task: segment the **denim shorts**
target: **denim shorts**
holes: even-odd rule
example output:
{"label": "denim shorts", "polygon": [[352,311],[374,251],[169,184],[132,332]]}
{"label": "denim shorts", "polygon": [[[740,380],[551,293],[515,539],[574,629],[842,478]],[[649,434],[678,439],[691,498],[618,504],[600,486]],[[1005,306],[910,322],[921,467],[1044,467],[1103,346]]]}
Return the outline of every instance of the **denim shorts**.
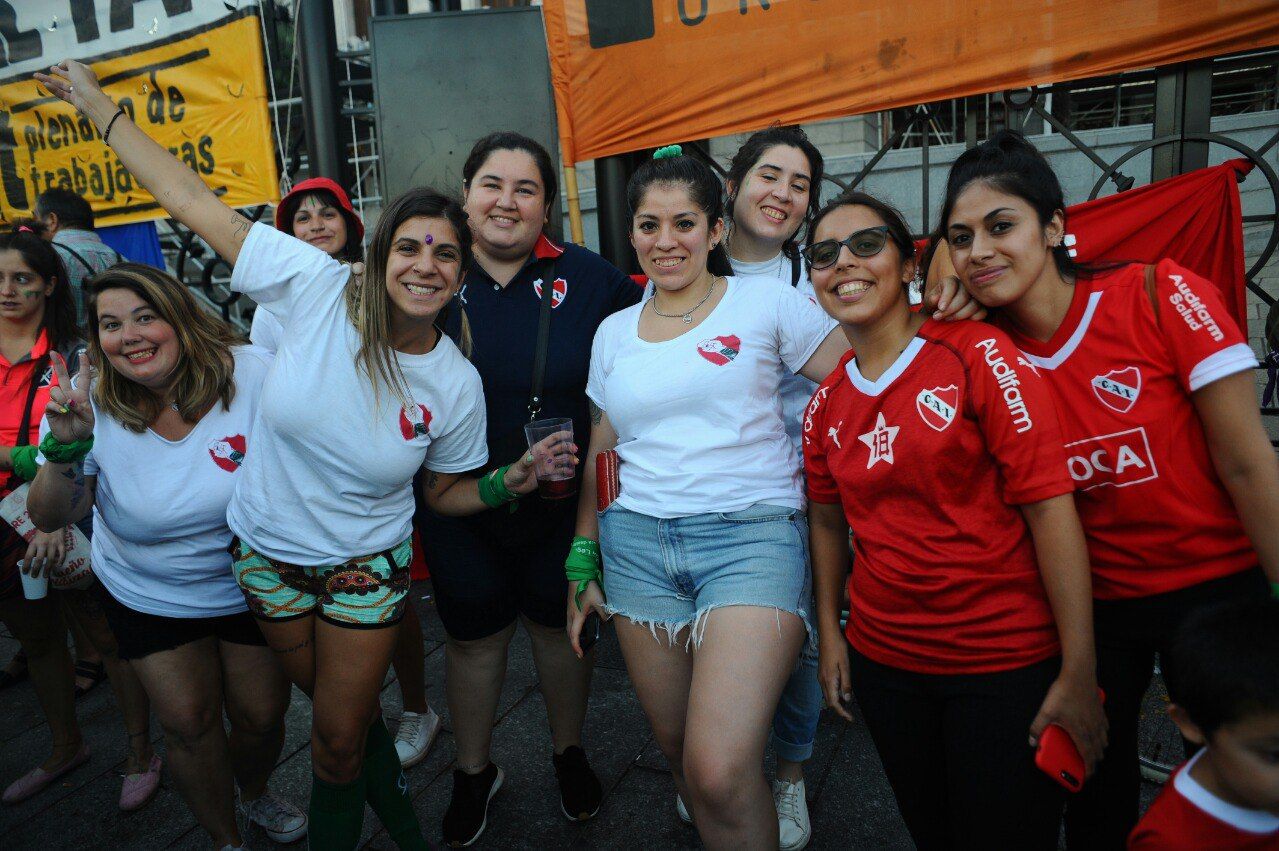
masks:
{"label": "denim shorts", "polygon": [[655,636],[660,628],[672,642],[680,631],[689,626],[688,642],[697,647],[705,632],[707,614],[714,608],[729,606],[759,606],[799,616],[812,640],[813,630],[810,618],[811,583],[806,515],[792,507],[759,503],[739,511],[661,519],[630,511],[614,503],[599,516],[604,588],[608,611],[649,627]]}

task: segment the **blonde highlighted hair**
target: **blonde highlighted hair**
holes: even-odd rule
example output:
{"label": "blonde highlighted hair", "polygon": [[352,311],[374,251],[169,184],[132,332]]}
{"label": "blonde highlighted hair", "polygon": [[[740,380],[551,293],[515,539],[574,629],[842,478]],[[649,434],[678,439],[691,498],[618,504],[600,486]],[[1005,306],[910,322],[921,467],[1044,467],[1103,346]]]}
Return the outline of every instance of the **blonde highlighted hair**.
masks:
{"label": "blonde highlighted hair", "polygon": [[[367,375],[372,384],[375,399],[380,398],[382,389],[388,390],[406,406],[410,401],[409,389],[391,342],[391,303],[385,281],[387,264],[396,230],[406,221],[415,217],[443,219],[454,229],[462,258],[458,279],[463,278],[472,261],[472,236],[464,210],[458,201],[434,189],[419,186],[396,197],[383,211],[371,236],[364,277],[352,276],[347,284],[345,299],[349,317],[361,341],[356,356],[357,367]],[[438,316],[435,323],[443,335],[454,310],[460,311],[460,333],[455,342],[466,357],[470,358],[472,345],[469,321],[459,300],[452,300]]]}
{"label": "blonde highlighted hair", "polygon": [[159,269],[142,264],[122,263],[108,269],[85,282],[89,350],[97,371],[92,396],[98,408],[131,431],[141,433],[158,417],[168,403],[150,390],[126,377],[113,366],[102,350],[97,305],[99,297],[108,290],[123,289],[133,292],[174,329],[179,351],[172,389],[179,413],[186,422],[194,423],[217,401],[227,410],[234,396],[234,361],[229,347],[245,342],[229,324],[201,307],[184,284]]}

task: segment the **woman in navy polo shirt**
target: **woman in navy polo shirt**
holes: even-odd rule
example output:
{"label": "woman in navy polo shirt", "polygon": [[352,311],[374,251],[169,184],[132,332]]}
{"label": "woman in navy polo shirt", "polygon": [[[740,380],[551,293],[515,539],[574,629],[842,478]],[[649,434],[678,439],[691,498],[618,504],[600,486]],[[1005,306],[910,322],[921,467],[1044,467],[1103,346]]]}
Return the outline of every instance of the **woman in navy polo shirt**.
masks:
{"label": "woman in navy polo shirt", "polygon": [[[421,532],[439,612],[446,630],[446,690],[458,753],[452,801],[442,823],[445,844],[468,844],[484,830],[489,799],[503,780],[501,771],[489,761],[491,733],[516,620],[522,620],[530,636],[551,729],[562,810],[571,821],[589,818],[597,811],[603,793],[580,745],[593,659],[578,660],[566,639],[564,558],[574,535],[576,500],[527,500],[512,514],[507,507],[464,519],[426,515]],[[597,326],[607,316],[638,301],[642,290],[618,269],[583,247],[555,244],[542,232],[557,208],[557,170],[546,150],[533,140],[512,132],[497,132],[477,141],[463,167],[464,204],[473,230],[475,262],[467,273],[461,293],[473,340],[472,362],[481,375],[486,399],[490,458],[526,448],[523,426],[530,418],[530,395],[542,297],[553,299],[539,418],[572,417],[576,444],[585,447],[590,429],[585,391],[591,344]]]}

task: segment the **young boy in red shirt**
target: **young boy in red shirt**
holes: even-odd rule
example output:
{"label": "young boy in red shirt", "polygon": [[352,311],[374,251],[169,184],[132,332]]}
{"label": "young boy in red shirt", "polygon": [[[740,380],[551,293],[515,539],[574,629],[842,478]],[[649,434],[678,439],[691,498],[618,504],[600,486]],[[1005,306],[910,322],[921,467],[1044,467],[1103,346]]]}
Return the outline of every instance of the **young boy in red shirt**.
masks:
{"label": "young boy in red shirt", "polygon": [[1163,671],[1173,703],[1169,712],[1186,740],[1203,747],[1177,771],[1128,839],[1128,851],[1258,851],[1279,849],[1279,652],[1279,601],[1263,599],[1204,609],[1184,622],[1163,661]]}

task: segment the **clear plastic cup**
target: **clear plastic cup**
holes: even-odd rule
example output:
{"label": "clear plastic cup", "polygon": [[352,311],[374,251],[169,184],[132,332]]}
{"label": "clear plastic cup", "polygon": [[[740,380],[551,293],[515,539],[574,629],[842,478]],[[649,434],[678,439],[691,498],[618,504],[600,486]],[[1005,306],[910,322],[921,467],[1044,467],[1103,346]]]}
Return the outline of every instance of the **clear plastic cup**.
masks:
{"label": "clear plastic cup", "polygon": [[19,561],[17,565],[20,575],[24,597],[29,600],[37,600],[45,598],[48,590],[49,576],[47,568],[39,578],[34,578],[22,572],[23,562]]}
{"label": "clear plastic cup", "polygon": [[553,418],[529,422],[524,427],[530,450],[534,456],[534,466],[540,496],[545,499],[553,500],[566,499],[577,494],[576,470],[567,454],[556,455],[538,448],[538,445],[553,435],[562,441],[573,442],[573,424],[571,418]]}

